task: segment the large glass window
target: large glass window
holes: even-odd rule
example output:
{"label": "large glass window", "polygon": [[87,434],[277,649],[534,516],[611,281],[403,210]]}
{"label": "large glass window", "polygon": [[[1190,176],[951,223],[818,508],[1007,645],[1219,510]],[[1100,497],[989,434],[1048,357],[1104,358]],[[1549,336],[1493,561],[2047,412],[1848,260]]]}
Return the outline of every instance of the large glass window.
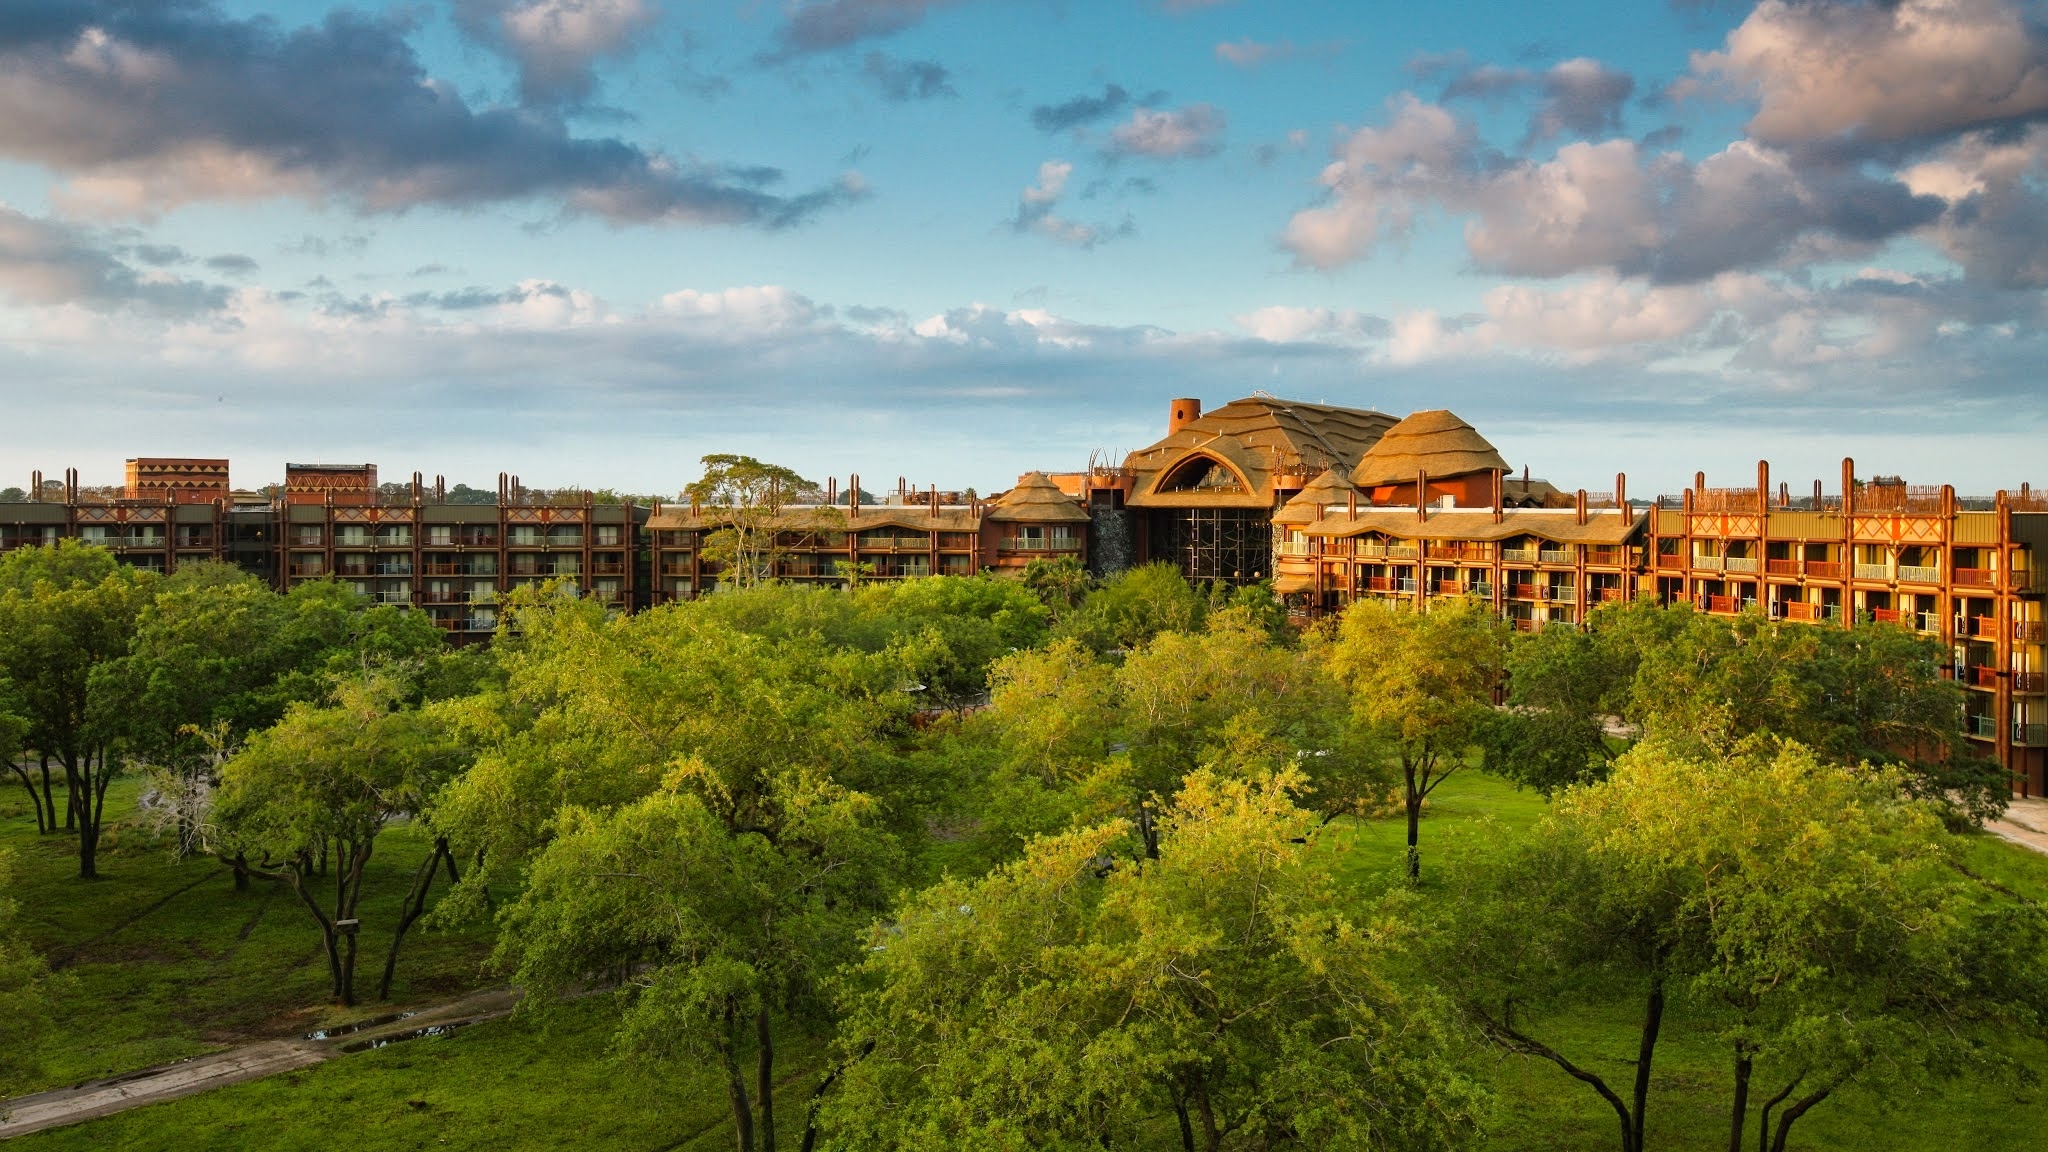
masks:
{"label": "large glass window", "polygon": [[1150,558],[1174,562],[1189,580],[1220,580],[1229,583],[1251,583],[1268,577],[1273,542],[1269,511],[1239,508],[1163,510],[1153,513],[1150,527]]}

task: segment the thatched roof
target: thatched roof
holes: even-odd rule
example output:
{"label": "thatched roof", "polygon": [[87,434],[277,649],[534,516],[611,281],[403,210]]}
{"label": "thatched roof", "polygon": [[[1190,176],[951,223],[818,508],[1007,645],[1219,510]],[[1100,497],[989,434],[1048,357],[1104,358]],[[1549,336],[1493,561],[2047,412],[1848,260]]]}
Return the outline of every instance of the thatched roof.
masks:
{"label": "thatched roof", "polygon": [[1353,519],[1344,508],[1329,508],[1323,519],[1302,526],[1308,535],[1341,538],[1377,533],[1400,539],[1499,541],[1527,535],[1560,543],[1621,544],[1631,540],[1647,522],[1647,515],[1632,511],[1602,510],[1589,514],[1586,524],[1579,524],[1574,510],[1511,509],[1504,513],[1501,524],[1494,524],[1491,510],[1429,510],[1426,520],[1417,520],[1414,511],[1363,510]]}
{"label": "thatched roof", "polygon": [[1365,453],[1350,478],[1362,489],[1415,481],[1419,473],[1425,470],[1430,477],[1444,478],[1486,471],[1505,472],[1509,469],[1495,448],[1459,417],[1447,410],[1417,411],[1395,424]]}
{"label": "thatched roof", "polygon": [[1086,509],[1064,492],[1042,472],[1034,471],[1020,477],[1017,485],[994,500],[986,514],[987,520],[1044,523],[1087,523],[1091,518]]}
{"label": "thatched roof", "polygon": [[1351,497],[1359,491],[1333,467],[1318,475],[1286,504],[1273,518],[1275,524],[1307,524],[1317,519],[1321,508],[1339,506],[1348,507]]}
{"label": "thatched roof", "polygon": [[[1124,463],[1135,475],[1131,506],[1272,508],[1276,489],[1290,490],[1293,483],[1275,485],[1276,480],[1310,476],[1331,468],[1348,471],[1385,430],[1395,425],[1394,417],[1379,412],[1255,396],[1233,401],[1194,420],[1149,447],[1130,454]],[[1237,492],[1176,486],[1186,467],[1203,467],[1202,457],[1215,459],[1243,482]]]}

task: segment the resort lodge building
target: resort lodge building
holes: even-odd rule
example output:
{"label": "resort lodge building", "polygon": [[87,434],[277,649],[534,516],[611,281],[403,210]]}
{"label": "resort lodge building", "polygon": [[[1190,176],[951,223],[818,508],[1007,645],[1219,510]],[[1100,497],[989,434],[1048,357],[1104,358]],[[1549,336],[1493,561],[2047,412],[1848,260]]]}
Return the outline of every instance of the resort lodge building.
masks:
{"label": "resort lodge building", "polygon": [[[761,523],[763,544],[750,558],[755,577],[823,583],[981,572],[1020,573],[1033,559],[1071,557],[1099,573],[1164,559],[1193,581],[1269,582],[1299,616],[1315,617],[1367,596],[1428,608],[1444,598],[1476,596],[1520,629],[1581,625],[1599,604],[1645,596],[1726,616],[1748,611],[1819,626],[1897,625],[1939,639],[1950,654],[1947,672],[1968,690],[1967,734],[2010,771],[2021,795],[2048,793],[2048,665],[2043,665],[2048,496],[2025,486],[1984,498],[1857,475],[1845,459],[1838,491],[1794,495],[1760,462],[1754,487],[1708,488],[1702,474],[1681,495],[1631,501],[1622,475],[1608,492],[1564,491],[1511,467],[1471,425],[1441,409],[1403,417],[1258,395],[1205,412],[1197,399],[1172,400],[1165,437],[1114,465],[1021,477],[1014,488],[986,499],[899,484],[879,503],[853,480],[775,507]],[[731,521],[730,509],[610,502],[583,491],[533,492],[501,473],[496,494],[456,503],[440,480],[380,486],[374,465],[287,464],[285,482],[262,493],[230,488],[225,459],[134,459],[120,488],[82,488],[74,471],[48,484],[37,472],[23,500],[0,502],[0,550],[71,538],[102,545],[126,562],[166,572],[194,560],[231,561],[283,589],[306,580],[338,579],[381,601],[418,605],[455,638],[480,639],[494,629],[497,596],[520,586],[560,579],[623,612],[704,594],[731,575],[705,555],[707,539]]]}

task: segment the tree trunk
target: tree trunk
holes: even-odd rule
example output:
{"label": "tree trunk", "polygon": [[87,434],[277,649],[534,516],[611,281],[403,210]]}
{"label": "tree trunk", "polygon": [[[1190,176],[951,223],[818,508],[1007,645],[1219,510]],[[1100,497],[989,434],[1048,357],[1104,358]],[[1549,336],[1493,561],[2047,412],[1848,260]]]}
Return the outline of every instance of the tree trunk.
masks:
{"label": "tree trunk", "polygon": [[1643,1152],[1645,1115],[1655,1047],[1658,1039],[1665,1002],[1661,975],[1654,975],[1652,980],[1640,1036],[1633,1095],[1632,1144],[1633,1152]]}
{"label": "tree trunk", "polygon": [[1212,1104],[1204,1086],[1197,1084],[1195,1096],[1203,1127],[1204,1147],[1207,1152],[1220,1152],[1222,1135],[1215,1116]]}
{"label": "tree trunk", "polygon": [[769,1011],[765,1003],[756,1012],[757,1059],[756,1080],[757,1104],[760,1116],[759,1131],[759,1144],[761,1152],[775,1152],[776,1134],[773,1108],[774,1082],[773,1076],[774,1054]]}
{"label": "tree trunk", "polygon": [[1411,883],[1419,883],[1420,873],[1419,840],[1419,819],[1423,796],[1418,788],[1416,767],[1404,757],[1405,793],[1405,804],[1407,824],[1406,859],[1407,874]]}
{"label": "tree trunk", "polygon": [[309,852],[302,852],[299,858],[287,864],[289,881],[293,889],[315,920],[322,933],[322,940],[330,971],[331,994],[338,1001],[342,996],[342,968],[335,927],[319,906],[307,886],[307,881],[312,877],[312,863]]}
{"label": "tree trunk", "polygon": [[[409,929],[423,914],[427,897],[441,861],[448,851],[446,838],[437,838],[432,852],[416,872],[412,886],[401,908],[401,915],[395,930],[379,986],[378,997],[380,1001],[388,1001],[401,945]],[[453,872],[453,864],[450,858],[449,867]]]}
{"label": "tree trunk", "polygon": [[1730,1123],[1729,1152],[1742,1152],[1743,1135],[1746,1129],[1746,1117],[1749,1087],[1753,1063],[1751,1053],[1746,1045],[1737,1043],[1734,1073],[1735,1084]]}
{"label": "tree trunk", "polygon": [[87,786],[82,788],[75,785],[70,788],[71,802],[67,815],[67,826],[74,828],[78,835],[79,857],[79,875],[81,879],[96,879],[97,828],[91,819],[91,796],[90,792],[91,754],[87,753],[83,759],[84,767],[82,774],[75,770],[71,773],[73,780]]}
{"label": "tree trunk", "polygon": [[1183,1152],[1196,1152],[1195,1138],[1185,1099],[1181,1093],[1175,1093],[1174,1104],[1181,1137]]}
{"label": "tree trunk", "polygon": [[39,836],[49,831],[46,819],[42,795],[38,790],[33,776],[24,762],[10,760],[9,767],[16,774],[31,797],[32,806],[37,819]]}
{"label": "tree trunk", "polygon": [[1770,1152],[1770,1120],[1772,1111],[1785,1100],[1803,1079],[1804,1073],[1801,1073],[1764,1104],[1760,1112],[1759,1137],[1757,1152]]}
{"label": "tree trunk", "polygon": [[744,1082],[734,1055],[737,1032],[734,1008],[729,1002],[725,1010],[725,1037],[718,1050],[726,1076],[729,1102],[735,1121],[737,1152],[754,1152],[754,1142],[752,1114]]}
{"label": "tree trunk", "polygon": [[237,892],[247,891],[249,886],[249,867],[247,863],[245,853],[238,852],[229,863],[234,877],[234,887]]}
{"label": "tree trunk", "polygon": [[78,781],[78,753],[73,749],[62,754],[61,761],[64,771],[67,794],[64,827],[66,831],[75,831],[80,789]]}
{"label": "tree trunk", "polygon": [[1771,1147],[1771,1152],[1784,1152],[1790,1130],[1795,1122],[1814,1106],[1823,1101],[1832,1092],[1832,1084],[1811,1094],[1789,1107],[1781,1117]]}
{"label": "tree trunk", "polygon": [[39,752],[40,769],[42,781],[43,800],[47,818],[43,822],[49,832],[56,831],[58,818],[54,798],[53,781],[50,772],[50,755],[46,752]]}

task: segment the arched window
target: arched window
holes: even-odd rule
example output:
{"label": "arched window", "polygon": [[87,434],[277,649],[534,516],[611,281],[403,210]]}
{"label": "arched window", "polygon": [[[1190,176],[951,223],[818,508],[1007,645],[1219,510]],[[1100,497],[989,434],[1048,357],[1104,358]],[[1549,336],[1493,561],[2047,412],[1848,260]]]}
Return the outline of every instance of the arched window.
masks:
{"label": "arched window", "polygon": [[1250,491],[1237,473],[1221,461],[1209,456],[1198,455],[1189,457],[1174,467],[1155,489],[1159,492],[1173,492],[1241,494]]}

